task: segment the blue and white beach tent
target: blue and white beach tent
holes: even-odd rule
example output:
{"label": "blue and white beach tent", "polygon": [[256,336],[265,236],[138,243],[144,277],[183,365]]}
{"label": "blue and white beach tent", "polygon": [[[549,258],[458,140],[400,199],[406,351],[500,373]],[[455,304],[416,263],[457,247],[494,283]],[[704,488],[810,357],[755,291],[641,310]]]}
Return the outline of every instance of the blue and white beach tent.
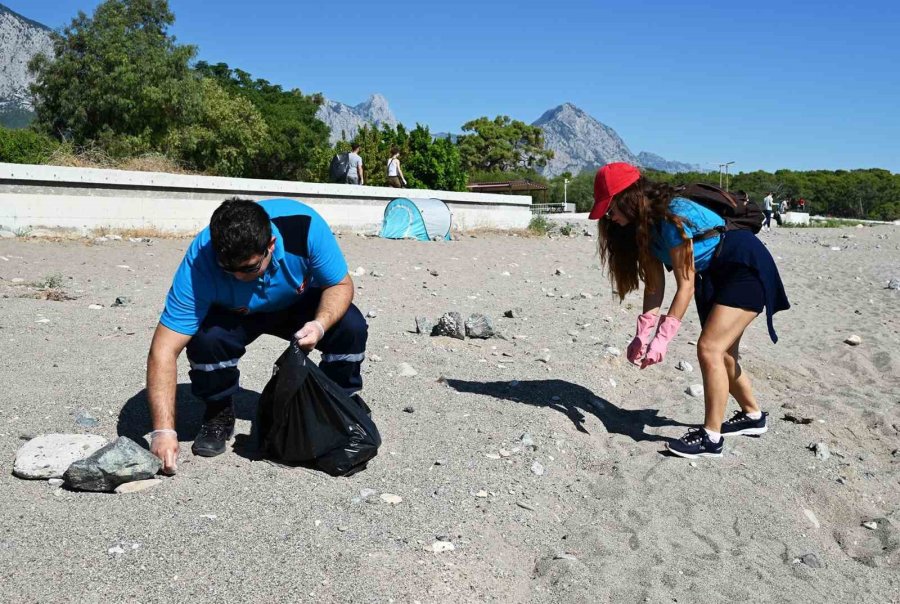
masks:
{"label": "blue and white beach tent", "polygon": [[446,203],[441,200],[432,198],[397,198],[387,204],[384,214],[383,223],[380,236],[384,238],[397,239],[413,238],[424,241],[443,239],[450,240],[450,231],[452,220],[452,214]]}

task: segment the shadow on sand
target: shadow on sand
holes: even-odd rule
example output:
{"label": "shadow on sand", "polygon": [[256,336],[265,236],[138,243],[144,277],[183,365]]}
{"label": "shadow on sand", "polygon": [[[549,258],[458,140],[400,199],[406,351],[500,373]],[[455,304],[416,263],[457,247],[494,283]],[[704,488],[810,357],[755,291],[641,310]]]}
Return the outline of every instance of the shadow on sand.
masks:
{"label": "shadow on sand", "polygon": [[[636,441],[669,441],[669,438],[645,433],[644,427],[683,426],[687,425],[660,415],[657,409],[628,410],[620,408],[580,385],[557,379],[521,381],[514,386],[508,381],[480,382],[446,379],[448,386],[459,392],[481,394],[537,407],[549,407],[566,415],[580,432],[589,433],[584,425],[585,413],[590,413],[599,419],[610,434],[622,434]],[[555,395],[560,400],[552,400]]]}
{"label": "shadow on sand", "polygon": [[[117,432],[119,436],[125,436],[146,447],[144,435],[152,430],[145,388],[128,399],[120,412],[117,424]],[[179,441],[184,442],[193,440],[201,425],[205,406],[203,402],[191,395],[191,385],[186,383],[177,385],[176,394],[176,425]],[[255,424],[257,403],[260,393],[250,390],[241,389],[234,395],[235,413],[237,419],[249,420]]]}

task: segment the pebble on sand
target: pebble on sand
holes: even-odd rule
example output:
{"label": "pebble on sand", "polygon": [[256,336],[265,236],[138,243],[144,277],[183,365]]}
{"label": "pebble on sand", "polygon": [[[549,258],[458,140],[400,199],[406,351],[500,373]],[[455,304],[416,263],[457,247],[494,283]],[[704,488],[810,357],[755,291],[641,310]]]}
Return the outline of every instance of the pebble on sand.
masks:
{"label": "pebble on sand", "polygon": [[686,393],[693,397],[699,398],[704,396],[704,389],[702,384],[692,384],[686,391]]}
{"label": "pebble on sand", "polygon": [[162,480],[156,478],[147,479],[124,483],[115,488],[115,493],[120,494],[127,494],[140,492],[156,486],[162,483]]}
{"label": "pebble on sand", "polygon": [[390,493],[383,493],[380,497],[383,502],[393,505],[396,505],[402,502],[402,498],[398,495]]}
{"label": "pebble on sand", "polygon": [[161,468],[161,462],[157,457],[127,437],[122,436],[89,456],[71,464],[63,476],[68,487],[79,490],[111,492],[124,483],[152,478]]}
{"label": "pebble on sand", "polygon": [[452,542],[448,541],[437,541],[432,544],[426,548],[427,551],[431,551],[435,553],[447,552],[448,551],[455,551],[455,546]]}
{"label": "pebble on sand", "polygon": [[18,451],[14,463],[13,474],[19,478],[34,479],[40,479],[61,478],[71,464],[92,454],[108,443],[104,437],[93,435],[65,434],[44,434],[27,441]]}
{"label": "pebble on sand", "polygon": [[418,375],[418,372],[408,363],[404,362],[400,363],[398,367],[399,375],[403,377],[412,377]]}
{"label": "pebble on sand", "polygon": [[860,336],[853,334],[844,340],[844,344],[845,343],[851,346],[857,346],[861,344],[862,340]]}
{"label": "pebble on sand", "polygon": [[538,476],[542,476],[545,471],[544,466],[538,461],[534,461],[531,467],[531,472]]}

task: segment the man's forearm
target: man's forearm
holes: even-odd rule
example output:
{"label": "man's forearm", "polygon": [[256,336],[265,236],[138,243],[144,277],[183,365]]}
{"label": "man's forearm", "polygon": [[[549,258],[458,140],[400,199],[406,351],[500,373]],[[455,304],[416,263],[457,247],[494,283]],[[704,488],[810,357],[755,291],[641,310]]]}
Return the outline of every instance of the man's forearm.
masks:
{"label": "man's forearm", "polygon": [[177,380],[177,357],[164,353],[156,353],[150,352],[147,364],[147,393],[152,423],[154,430],[175,429],[175,404]]}
{"label": "man's forearm", "polygon": [[346,276],[345,279],[339,283],[330,287],[323,289],[318,307],[316,313],[315,318],[322,326],[326,332],[342,318],[349,308],[354,295],[354,287],[352,281]]}

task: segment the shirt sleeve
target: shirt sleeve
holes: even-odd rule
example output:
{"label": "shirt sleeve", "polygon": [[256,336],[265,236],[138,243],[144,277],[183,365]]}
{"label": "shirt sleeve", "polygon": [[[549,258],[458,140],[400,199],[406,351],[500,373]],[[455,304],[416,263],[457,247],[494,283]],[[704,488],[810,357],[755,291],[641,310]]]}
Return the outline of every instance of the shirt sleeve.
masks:
{"label": "shirt sleeve", "polygon": [[310,227],[308,245],[309,261],[315,283],[320,287],[327,287],[337,284],[347,275],[348,269],[345,259],[333,234],[325,221],[319,215],[313,215]]}
{"label": "shirt sleeve", "polygon": [[166,327],[181,334],[192,336],[197,333],[212,304],[215,285],[209,272],[200,258],[187,254],[177,269],[176,273],[166,299],[165,307],[159,322]]}

